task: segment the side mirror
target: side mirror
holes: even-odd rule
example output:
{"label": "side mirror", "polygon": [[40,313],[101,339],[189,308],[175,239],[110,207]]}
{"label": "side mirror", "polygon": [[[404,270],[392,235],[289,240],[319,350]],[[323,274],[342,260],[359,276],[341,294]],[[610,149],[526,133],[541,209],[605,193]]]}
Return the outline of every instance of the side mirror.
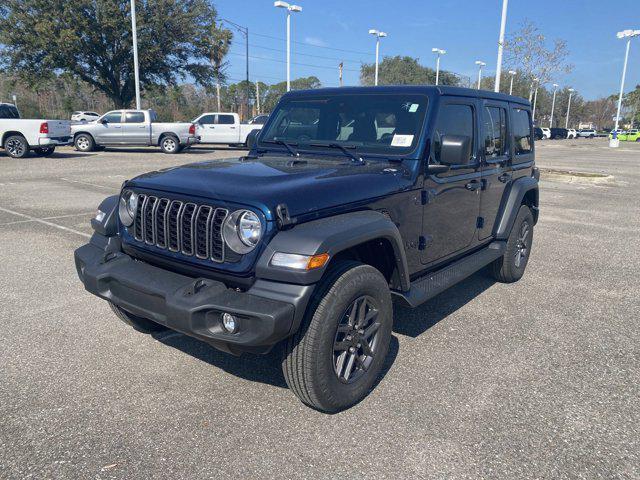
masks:
{"label": "side mirror", "polygon": [[103,124],[103,125],[108,123],[106,119],[100,119],[98,122],[102,124]]}
{"label": "side mirror", "polygon": [[440,163],[444,165],[466,165],[470,163],[471,155],[471,139],[469,136],[453,135],[445,135],[441,138]]}
{"label": "side mirror", "polygon": [[257,141],[257,138],[261,130],[259,129],[253,129],[248,135],[246,140],[246,144],[248,149],[252,149],[255,145]]}

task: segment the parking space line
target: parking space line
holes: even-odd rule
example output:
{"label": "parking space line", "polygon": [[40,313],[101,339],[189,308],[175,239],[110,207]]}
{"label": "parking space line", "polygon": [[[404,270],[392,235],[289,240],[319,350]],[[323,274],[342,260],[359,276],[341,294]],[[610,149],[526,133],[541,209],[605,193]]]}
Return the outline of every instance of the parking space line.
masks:
{"label": "parking space line", "polygon": [[[52,220],[65,218],[69,218],[78,216],[93,215],[95,211],[85,212],[65,215],[46,217],[44,217],[40,220]],[[29,219],[21,220],[3,223],[0,223],[0,226],[5,226],[17,224],[33,222],[33,220]]]}
{"label": "parking space line", "polygon": [[81,181],[68,179],[66,178],[60,177],[60,181],[61,180],[71,183],[75,183],[90,186],[108,189],[114,191],[117,187],[101,185],[88,182]]}
{"label": "parking space line", "polygon": [[65,231],[79,235],[88,238],[92,237],[89,234],[73,229],[42,219],[1,207],[0,206],[0,211],[14,215],[19,216],[34,222],[42,224]]}

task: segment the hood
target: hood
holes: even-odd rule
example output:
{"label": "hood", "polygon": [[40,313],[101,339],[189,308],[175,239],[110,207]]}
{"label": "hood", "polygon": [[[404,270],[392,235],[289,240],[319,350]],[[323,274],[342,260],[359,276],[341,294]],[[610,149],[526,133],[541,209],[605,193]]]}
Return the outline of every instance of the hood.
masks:
{"label": "hood", "polygon": [[339,157],[322,157],[312,156],[289,157],[274,155],[257,158],[238,157],[201,162],[147,173],[132,180],[128,185],[154,190],[205,198],[214,202],[228,202],[260,208],[269,220],[273,219],[272,213],[279,204],[285,203],[292,217],[367,200],[412,188],[412,171],[403,164],[372,160],[364,164],[357,164]]}

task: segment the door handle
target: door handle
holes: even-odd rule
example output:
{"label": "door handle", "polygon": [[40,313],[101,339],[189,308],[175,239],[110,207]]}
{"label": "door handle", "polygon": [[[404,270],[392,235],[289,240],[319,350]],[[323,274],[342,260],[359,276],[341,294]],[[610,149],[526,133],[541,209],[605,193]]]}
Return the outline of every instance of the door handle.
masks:
{"label": "door handle", "polygon": [[233,126],[231,127],[229,128],[231,129],[235,129],[237,128]]}
{"label": "door handle", "polygon": [[480,188],[481,187],[481,183],[480,182],[476,180],[473,180],[465,184],[465,188],[470,191],[474,191]]}
{"label": "door handle", "polygon": [[505,183],[510,180],[511,180],[512,176],[510,173],[502,173],[498,178],[499,181],[503,183]]}
{"label": "door handle", "polygon": [[147,127],[143,125],[144,126],[140,126],[137,128],[141,129],[145,129]]}

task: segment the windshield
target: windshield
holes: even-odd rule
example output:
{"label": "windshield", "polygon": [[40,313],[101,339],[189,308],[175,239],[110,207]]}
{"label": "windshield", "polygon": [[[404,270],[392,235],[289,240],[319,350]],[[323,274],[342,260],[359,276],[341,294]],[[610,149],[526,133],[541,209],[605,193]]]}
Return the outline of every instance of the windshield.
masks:
{"label": "windshield", "polygon": [[428,98],[424,95],[416,94],[349,94],[306,96],[282,101],[272,115],[272,120],[260,138],[261,147],[267,147],[274,142],[282,141],[296,145],[301,149],[309,148],[314,149],[322,148],[322,144],[337,144],[349,148],[357,148],[357,154],[406,155],[416,148],[427,109]]}

